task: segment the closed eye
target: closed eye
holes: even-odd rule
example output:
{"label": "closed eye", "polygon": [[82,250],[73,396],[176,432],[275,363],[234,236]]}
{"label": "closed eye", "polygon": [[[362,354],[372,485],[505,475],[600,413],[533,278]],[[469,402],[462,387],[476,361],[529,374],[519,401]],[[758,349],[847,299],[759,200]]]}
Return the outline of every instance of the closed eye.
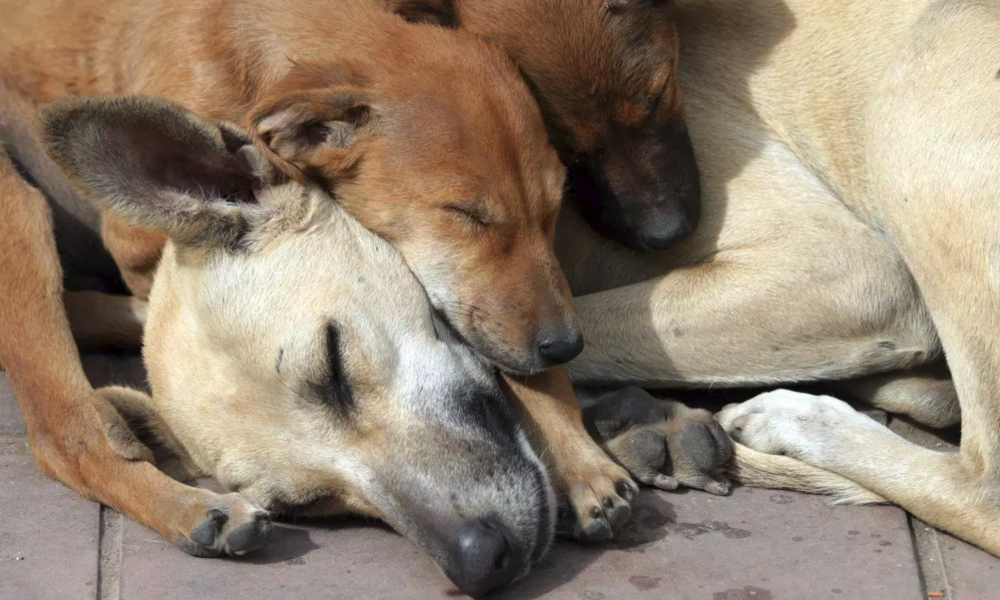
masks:
{"label": "closed eye", "polygon": [[343,343],[340,330],[336,322],[329,322],[324,331],[325,342],[324,346],[326,367],[326,375],[320,380],[309,384],[312,391],[323,403],[329,406],[345,417],[349,416],[355,405],[355,401],[350,383],[344,368],[343,353]]}
{"label": "closed eye", "polygon": [[454,203],[443,206],[444,210],[459,216],[474,225],[485,228],[490,226],[490,219],[480,208],[472,204],[460,203]]}

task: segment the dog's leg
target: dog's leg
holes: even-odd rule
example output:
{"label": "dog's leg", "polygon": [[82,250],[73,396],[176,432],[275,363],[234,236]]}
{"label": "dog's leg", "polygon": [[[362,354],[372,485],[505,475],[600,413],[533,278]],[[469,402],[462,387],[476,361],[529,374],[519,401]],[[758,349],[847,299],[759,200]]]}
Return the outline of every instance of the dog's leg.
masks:
{"label": "dog's leg", "polygon": [[956,390],[950,377],[940,375],[924,369],[919,369],[912,372],[879,374],[856,379],[831,382],[824,384],[833,390],[842,392],[873,406],[892,413],[905,415],[920,423],[931,427],[942,428],[958,424],[962,415]]}
{"label": "dog's leg", "polygon": [[507,388],[507,397],[514,399],[523,421],[551,474],[557,491],[574,512],[576,517],[571,533],[581,539],[597,541],[611,538],[616,528],[628,520],[630,513],[629,503],[638,491],[627,472],[608,457],[587,433],[582,420],[579,403],[566,369],[559,367],[528,377],[504,375],[502,381]]}
{"label": "dog's leg", "polygon": [[[508,396],[514,399],[553,477],[555,485],[575,513],[571,534],[586,540],[608,539],[630,513],[629,502],[637,491],[628,473],[645,483],[664,489],[674,489],[682,485],[721,495],[729,494],[729,483],[719,472],[731,454],[728,441],[706,411],[689,409],[676,402],[656,400],[643,391],[632,388],[604,396],[582,414],[579,402],[565,368],[560,367],[526,378],[505,375]],[[608,454],[626,468],[627,472],[610,460]]]}
{"label": "dog's leg", "polygon": [[87,497],[104,502],[158,532],[192,554],[207,556],[247,551],[261,544],[270,528],[266,514],[238,495],[220,495],[183,485],[167,477],[152,464],[150,451],[136,441],[110,403],[92,389],[84,374],[62,303],[61,276],[47,204],[41,194],[21,180],[6,156],[0,153],[0,222],[4,227],[0,240],[0,328],[0,361],[4,364],[23,411],[33,454],[41,470]]}
{"label": "dog's leg", "polygon": [[676,401],[657,399],[641,388],[629,387],[603,395],[584,409],[584,421],[591,434],[614,459],[627,468],[634,477],[643,483],[671,491],[682,485],[705,490],[718,495],[729,494],[730,486],[722,472],[732,456],[731,444],[724,432],[707,410],[689,408]]}
{"label": "dog's leg", "polygon": [[676,270],[657,279],[576,298],[581,325],[587,344],[582,354],[568,366],[577,384],[632,384],[650,387],[746,386],[845,378],[916,366],[929,361],[938,351],[936,339],[917,296],[909,292],[881,297],[889,304],[902,297],[898,311],[874,326],[866,317],[867,305],[855,296],[862,291],[858,279],[822,289],[811,288],[809,282],[795,281],[802,271],[775,272],[767,263],[768,255],[764,252],[743,263],[709,263],[696,267]]}
{"label": "dog's leg", "polygon": [[91,291],[66,292],[63,298],[72,333],[79,347],[86,349],[112,348],[125,349],[140,349],[148,303],[133,296],[112,295]]}
{"label": "dog's leg", "polygon": [[1000,112],[998,103],[1000,52],[1000,2],[952,2],[933,3],[918,22],[896,64],[889,67],[869,107],[867,150],[875,214],[898,247],[918,284],[939,333],[961,406],[962,439],[959,453],[936,453],[907,442],[831,400],[774,399],[732,409],[720,419],[758,451],[780,452],[843,476],[914,513],[922,519],[1000,556],[1000,310],[1000,183],[996,176],[1000,161]]}
{"label": "dog's leg", "polygon": [[140,300],[147,300],[158,263],[166,242],[166,237],[160,232],[132,225],[113,215],[103,214],[101,225],[101,233],[106,247],[114,259],[129,290]]}
{"label": "dog's leg", "polygon": [[[982,547],[1000,556],[1000,505],[997,486],[983,455],[970,456],[965,453],[967,443],[963,432],[963,453],[943,453],[923,448],[900,437],[881,424],[858,412],[842,401],[826,396],[818,396],[777,389],[740,404],[727,407],[716,417],[735,441],[783,461],[797,460],[831,474],[825,477],[818,471],[797,468],[794,462],[781,467],[784,488],[804,490],[813,489],[840,494],[840,500],[870,502],[883,498],[900,505],[923,520]],[[754,460],[752,455],[741,457],[754,468],[767,462]],[[799,469],[816,481],[796,481]],[[742,482],[753,484],[757,481],[740,477]]]}

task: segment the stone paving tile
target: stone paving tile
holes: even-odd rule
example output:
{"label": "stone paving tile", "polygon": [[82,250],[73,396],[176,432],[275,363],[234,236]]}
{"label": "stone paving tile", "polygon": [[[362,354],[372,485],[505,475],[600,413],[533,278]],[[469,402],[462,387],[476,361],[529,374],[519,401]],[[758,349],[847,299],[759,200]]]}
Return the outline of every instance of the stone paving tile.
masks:
{"label": "stone paving tile", "polygon": [[[943,600],[994,600],[1000,597],[1000,560],[985,552],[950,535],[927,525],[914,518],[912,522],[920,553],[921,565],[927,585],[927,592],[940,593]],[[940,451],[957,451],[958,434],[957,430],[936,431],[927,429],[901,418],[893,418],[889,428],[913,442]]]}
{"label": "stone paving tile", "polygon": [[21,411],[16,397],[5,372],[0,371],[0,436],[15,436],[26,435],[25,425]]}
{"label": "stone paving tile", "polygon": [[950,600],[995,600],[1000,597],[1000,560],[973,546],[942,532],[936,532],[950,591]]}
{"label": "stone paving tile", "polygon": [[122,534],[122,562],[118,580],[121,600],[159,600],[163,598],[197,598],[201,600],[276,598],[363,598],[371,600],[444,598],[450,583],[418,549],[390,531],[380,527],[351,523],[310,525],[280,525],[270,546],[240,560],[202,559],[187,556],[152,532],[126,519]]}
{"label": "stone paving tile", "polygon": [[98,577],[99,504],[84,499],[71,490],[43,475],[28,456],[0,456],[0,598],[14,600],[58,600],[95,598],[97,593]]}
{"label": "stone paving tile", "polygon": [[[882,600],[918,598],[922,593],[904,512],[892,507],[831,507],[821,498],[789,493],[741,488],[730,498],[715,498],[699,492],[676,494],[646,491],[636,505],[635,522],[622,541],[593,548],[565,541],[526,579],[497,599],[598,600],[668,598],[719,600],[767,600],[773,598],[878,598]],[[403,600],[447,597],[450,584],[427,557],[403,539],[380,527],[359,524],[283,525],[271,547],[243,560],[196,559],[185,555],[153,533],[127,520],[123,527],[120,587],[122,600],[141,600],[167,597],[228,598],[354,598]]]}
{"label": "stone paving tile", "polygon": [[727,499],[696,492],[681,494],[645,492],[632,515],[634,520],[623,540],[609,545],[602,551],[570,543],[561,544],[543,565],[542,572],[503,595],[505,599],[535,598],[575,600],[655,599],[766,600],[783,598],[836,599],[858,598],[909,599],[920,597],[920,583],[904,512],[894,507],[832,507],[819,497],[769,490],[739,488]]}

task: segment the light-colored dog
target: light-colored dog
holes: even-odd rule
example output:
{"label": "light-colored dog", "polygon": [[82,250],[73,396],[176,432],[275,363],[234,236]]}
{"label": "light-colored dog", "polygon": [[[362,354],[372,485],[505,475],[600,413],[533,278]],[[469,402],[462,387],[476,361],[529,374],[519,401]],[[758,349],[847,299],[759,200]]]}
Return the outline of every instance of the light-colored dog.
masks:
{"label": "light-colored dog", "polygon": [[[158,418],[142,394],[121,388],[100,389],[135,431],[155,430],[152,448],[168,451],[157,463],[176,476],[211,475],[235,494],[218,495],[150,475],[144,491],[158,495],[160,513],[199,519],[163,533],[194,555],[240,554],[263,543],[270,525],[262,508],[283,515],[359,514],[381,519],[430,553],[452,581],[468,594],[480,595],[525,574],[552,542],[556,502],[547,475],[487,365],[437,321],[425,292],[395,248],[353,220],[316,185],[303,185],[277,172],[242,130],[229,125],[211,126],[171,103],[143,98],[68,101],[47,111],[43,123],[50,152],[88,195],[111,213],[133,224],[162,230],[169,239],[152,287],[143,351]],[[136,461],[152,458],[120,428],[114,430],[136,450]]]}
{"label": "light-colored dog", "polygon": [[[748,481],[839,492],[856,500],[889,499],[927,521],[1000,556],[1000,347],[994,339],[1000,326],[1000,184],[995,176],[1000,160],[1000,3],[989,1],[822,2],[818,0],[680,0],[676,11],[683,50],[680,69],[688,120],[702,175],[702,220],[693,237],[663,255],[636,255],[590,233],[571,212],[566,217],[557,243],[577,299],[587,347],[570,368],[576,382],[695,387],[742,386],[835,379],[872,404],[936,427],[962,421],[962,452],[952,455],[919,448],[833,400],[779,392],[725,410],[720,420],[737,440],[777,458],[744,452],[738,460]],[[930,370],[944,351],[954,383],[934,377]]]}
{"label": "light-colored dog", "polygon": [[[0,0],[0,70],[13,94],[39,104],[60,98],[128,92],[167,97],[206,117],[239,123],[252,132],[271,163],[300,180],[318,181],[358,221],[394,244],[420,279],[433,304],[459,336],[507,374],[505,384],[545,457],[562,501],[576,509],[579,537],[605,539],[629,516],[629,501],[637,490],[628,473],[605,455],[586,433],[566,369],[543,370],[570,360],[582,347],[568,286],[555,258],[554,236],[566,172],[548,141],[539,109],[514,64],[496,47],[469,33],[407,23],[389,12],[381,0],[182,0],[166,3],[155,0]],[[0,264],[15,265],[27,253],[46,268],[12,269],[0,288],[3,298],[24,298],[0,309],[0,353],[26,415],[33,452],[42,469],[85,495],[108,502],[130,515],[128,503],[146,497],[138,483],[128,485],[136,494],[112,502],[108,479],[120,471],[113,461],[73,459],[73,447],[100,443],[94,419],[81,413],[94,396],[76,363],[61,300],[60,275],[42,243],[26,238],[48,229],[15,173],[1,173],[5,206],[0,214],[16,233],[0,243]],[[165,241],[162,234],[109,216],[100,220],[100,234],[134,295],[145,298]],[[62,366],[59,374],[37,368],[43,362]]]}

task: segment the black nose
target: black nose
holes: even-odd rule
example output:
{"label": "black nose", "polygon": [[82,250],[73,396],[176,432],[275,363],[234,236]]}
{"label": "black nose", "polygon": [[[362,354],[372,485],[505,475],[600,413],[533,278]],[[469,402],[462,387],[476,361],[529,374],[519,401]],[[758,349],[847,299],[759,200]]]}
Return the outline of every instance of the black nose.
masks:
{"label": "black nose", "polygon": [[698,221],[698,214],[693,212],[665,210],[661,214],[657,214],[649,218],[622,237],[622,243],[634,250],[642,252],[658,252],[668,249],[676,243],[689,235],[694,229]]}
{"label": "black nose", "polygon": [[584,347],[584,341],[581,332],[574,328],[566,328],[558,331],[550,331],[543,334],[538,349],[541,360],[545,368],[557,366],[568,362],[580,354]]}
{"label": "black nose", "polygon": [[452,581],[466,594],[473,597],[478,597],[505,586],[512,582],[523,566],[523,554],[517,546],[511,543],[510,536],[501,523],[491,518],[469,521],[460,529],[456,540],[457,546],[455,558],[457,569],[451,576]]}

